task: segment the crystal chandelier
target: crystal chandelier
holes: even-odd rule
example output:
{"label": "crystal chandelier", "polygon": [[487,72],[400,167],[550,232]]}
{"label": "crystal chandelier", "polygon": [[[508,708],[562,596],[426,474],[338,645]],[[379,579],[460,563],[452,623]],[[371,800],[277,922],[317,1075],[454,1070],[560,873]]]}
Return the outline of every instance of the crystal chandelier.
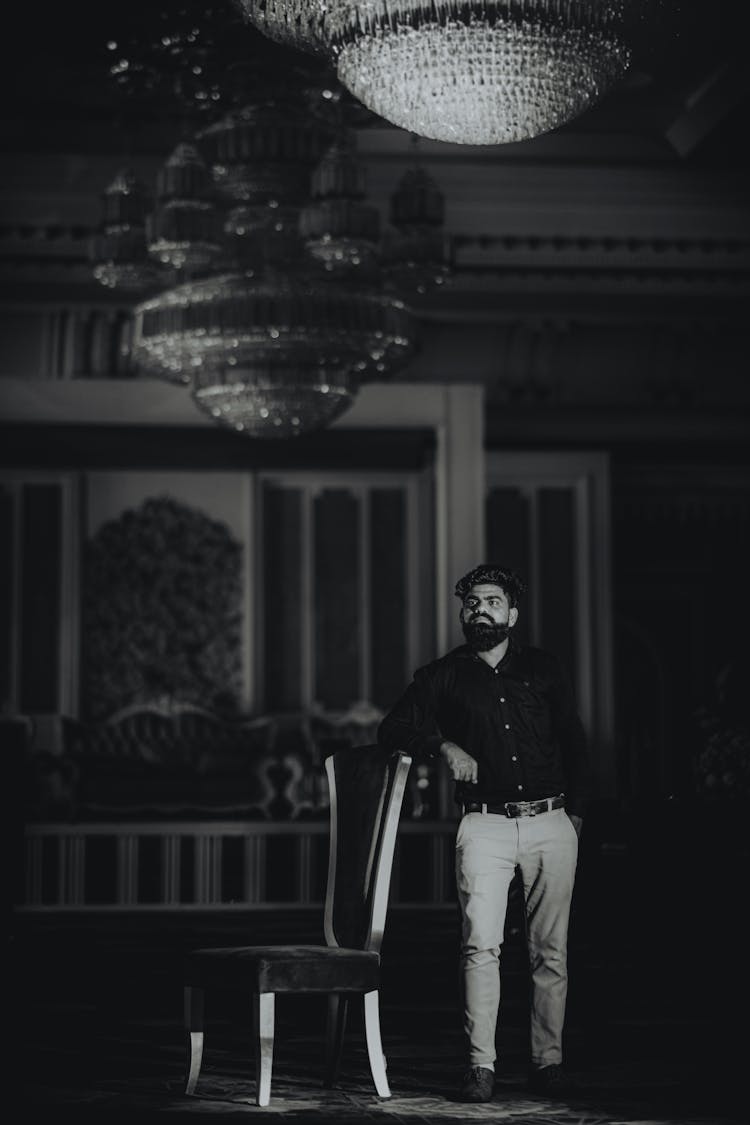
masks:
{"label": "crystal chandelier", "polygon": [[140,303],[135,309],[133,351],[140,368],[160,377],[192,386],[200,374],[201,400],[212,400],[206,389],[213,377],[221,387],[236,383],[247,373],[257,369],[266,379],[269,372],[312,370],[320,374],[322,402],[336,380],[325,377],[325,372],[347,373],[343,377],[353,392],[361,379],[391,372],[413,355],[414,335],[409,314],[402,302],[391,296],[336,284],[317,272],[267,266],[256,275],[250,270],[214,275],[180,284]]}
{"label": "crystal chandelier", "polygon": [[[161,37],[172,69],[174,52],[198,60],[190,72],[200,71],[200,83],[190,96],[200,102],[193,139],[182,139],[158,173],[154,207],[145,217],[141,208],[137,259],[162,272],[157,284],[143,287],[133,313],[131,354],[138,372],[184,386],[198,409],[223,426],[254,437],[288,437],[326,426],[352,405],[363,381],[387,378],[413,355],[417,345],[415,324],[407,306],[379,269],[378,214],[364,199],[364,183],[350,139],[342,131],[342,113],[335,93],[306,74],[290,84],[290,74],[252,69],[253,93],[227,107],[223,84],[213,80],[212,51],[201,46],[199,11],[194,26],[186,22],[179,34]],[[142,68],[149,89],[159,86],[158,52],[150,51]],[[123,287],[132,237],[123,248],[112,285]],[[206,106],[207,91],[218,107],[213,114]],[[104,284],[104,271],[94,262],[95,273]],[[139,68],[127,67],[143,86]]]}
{"label": "crystal chandelier", "polygon": [[257,277],[250,271],[216,275],[178,285],[140,303],[135,310],[133,352],[140,370],[188,386],[197,405],[221,423],[254,436],[288,436],[325,425],[352,403],[363,379],[389,374],[413,354],[415,342],[411,317],[398,299],[340,286],[319,275],[266,267]]}
{"label": "crystal chandelier", "polygon": [[661,0],[428,0],[258,0],[237,0],[250,21],[267,36],[310,50],[326,50],[336,66],[339,81],[362,103],[379,116],[422,137],[448,142],[478,145],[507,143],[527,139],[557,128],[590,107],[625,74],[631,59],[631,34],[647,8]]}
{"label": "crystal chandelier", "polygon": [[[326,426],[352,404],[363,380],[389,376],[413,354],[416,344],[413,320],[401,298],[377,285],[371,272],[358,283],[326,268],[337,257],[326,237],[326,211],[314,229],[325,251],[302,235],[299,161],[309,166],[311,127],[272,134],[276,110],[270,109],[257,136],[249,124],[256,122],[258,107],[246,107],[207,130],[210,168],[227,198],[224,232],[223,269],[208,269],[183,279],[140,302],[135,308],[132,353],[140,371],[187,386],[197,406],[220,424],[254,437],[287,437]],[[329,148],[315,170],[315,184],[341,183],[330,171],[332,153]],[[276,168],[249,160],[251,151],[277,154]],[[336,228],[348,251],[346,265],[358,261],[344,230]],[[317,194],[311,206],[324,202]],[[349,166],[346,184],[354,173]],[[289,143],[295,137],[302,147]]]}
{"label": "crystal chandelier", "polygon": [[451,275],[449,243],[444,234],[445,200],[435,181],[418,163],[405,172],[390,199],[390,216],[391,228],[385,235],[383,249],[383,270],[391,286],[404,296],[417,294],[422,295],[447,283]]}

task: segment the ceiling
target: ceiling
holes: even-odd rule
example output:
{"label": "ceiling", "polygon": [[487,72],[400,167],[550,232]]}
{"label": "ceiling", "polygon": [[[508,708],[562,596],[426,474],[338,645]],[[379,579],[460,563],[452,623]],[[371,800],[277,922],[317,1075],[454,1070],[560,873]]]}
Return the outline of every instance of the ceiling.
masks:
{"label": "ceiling", "polygon": [[[420,140],[419,155],[443,191],[456,268],[452,286],[414,306],[425,325],[423,348],[404,378],[414,382],[482,382],[486,388],[490,431],[501,441],[556,440],[571,409],[592,419],[568,434],[579,442],[585,425],[598,441],[604,432],[619,433],[628,410],[640,422],[661,410],[665,424],[651,431],[658,442],[680,410],[691,422],[681,433],[699,434],[709,415],[735,429],[750,400],[745,373],[744,327],[750,307],[750,178],[746,166],[750,71],[744,64],[737,0],[652,0],[662,15],[641,46],[627,79],[583,115],[555,132],[516,144],[472,147]],[[197,11],[214,45],[207,56],[216,73],[236,76],[231,96],[273,88],[274,96],[311,79],[333,81],[322,62],[272,43],[243,21],[233,0],[206,3],[133,0],[119,8],[86,0],[70,6],[47,1],[28,7],[2,78],[7,88],[0,102],[0,148],[5,154],[4,184],[0,184],[0,300],[97,302],[115,299],[97,290],[86,264],[85,239],[96,224],[100,192],[124,158],[150,177],[193,118],[172,95],[172,73],[150,93],[136,83],[118,90],[108,72],[111,39],[153,60],[163,19],[184,21]],[[412,137],[345,99],[367,170],[368,195],[384,212],[400,172],[414,160]]]}

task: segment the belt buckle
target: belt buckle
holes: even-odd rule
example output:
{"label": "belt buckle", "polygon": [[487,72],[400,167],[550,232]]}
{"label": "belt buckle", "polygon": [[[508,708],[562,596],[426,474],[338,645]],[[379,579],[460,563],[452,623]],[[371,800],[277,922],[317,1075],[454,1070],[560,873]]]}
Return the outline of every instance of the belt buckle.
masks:
{"label": "belt buckle", "polygon": [[[505,807],[507,816],[515,818],[531,815],[532,816],[536,815],[536,810],[534,806],[534,802],[523,801],[517,802],[506,802]],[[516,810],[515,814],[509,811],[511,808]]]}

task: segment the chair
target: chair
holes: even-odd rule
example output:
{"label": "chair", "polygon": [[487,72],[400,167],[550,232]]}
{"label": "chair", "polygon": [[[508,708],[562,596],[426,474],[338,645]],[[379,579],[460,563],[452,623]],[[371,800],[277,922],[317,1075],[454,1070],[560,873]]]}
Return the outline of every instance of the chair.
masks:
{"label": "chair", "polygon": [[187,954],[185,978],[185,1026],[189,1037],[186,1094],[195,1092],[203,1056],[205,995],[208,988],[252,992],[255,1039],[256,1105],[269,1105],[274,1041],[275,993],[328,993],[324,1086],[334,1087],[339,1074],[349,998],[354,994],[363,994],[367,1051],[377,1095],[386,1099],[390,1094],[381,1042],[379,1011],[380,949],[385,924],[396,835],[411,757],[394,754],[374,746],[340,749],[325,760],[330,799],[329,857],[324,917],[325,945],[265,945],[197,949]]}

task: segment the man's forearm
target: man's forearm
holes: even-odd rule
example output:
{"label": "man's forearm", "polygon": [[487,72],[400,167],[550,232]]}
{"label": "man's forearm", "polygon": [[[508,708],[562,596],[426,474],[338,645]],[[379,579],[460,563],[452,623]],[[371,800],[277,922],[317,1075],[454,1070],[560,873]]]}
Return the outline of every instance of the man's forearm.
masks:
{"label": "man's forearm", "polygon": [[442,739],[440,734],[430,727],[418,722],[411,707],[401,707],[397,705],[380,723],[377,736],[378,744],[393,751],[399,750],[408,753],[414,757],[433,758],[438,756]]}

